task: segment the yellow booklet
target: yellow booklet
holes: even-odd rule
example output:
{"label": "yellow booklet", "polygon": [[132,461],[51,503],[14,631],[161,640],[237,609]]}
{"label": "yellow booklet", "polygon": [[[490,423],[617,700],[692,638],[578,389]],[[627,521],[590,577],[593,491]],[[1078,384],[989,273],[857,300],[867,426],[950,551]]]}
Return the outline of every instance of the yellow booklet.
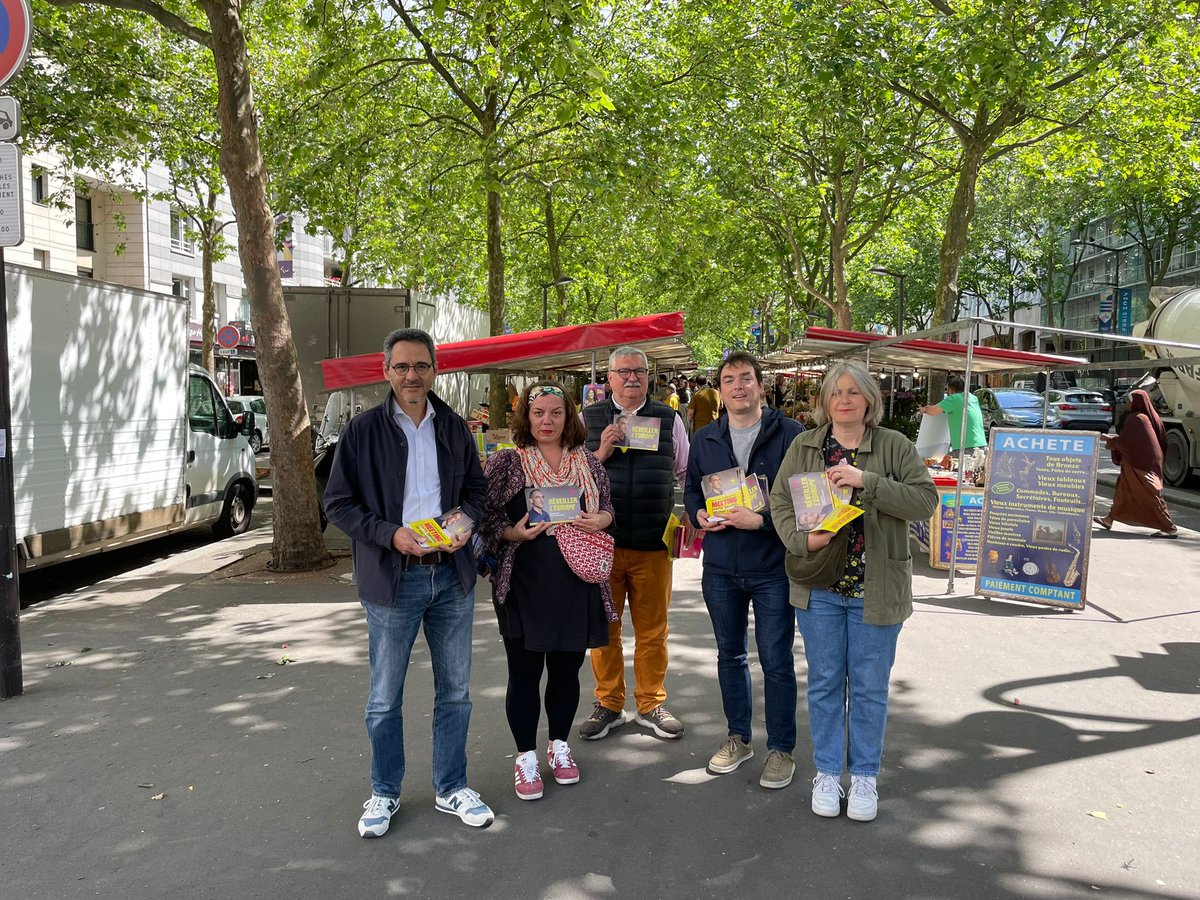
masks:
{"label": "yellow booklet", "polygon": [[863,513],[863,509],[849,504],[849,492],[835,487],[829,482],[825,471],[799,473],[789,478],[789,487],[793,500],[797,530],[806,532],[821,531],[836,532]]}
{"label": "yellow booklet", "polygon": [[436,547],[449,546],[455,538],[471,529],[475,522],[460,508],[456,508],[439,517],[419,520],[408,525],[418,536],[425,547]]}

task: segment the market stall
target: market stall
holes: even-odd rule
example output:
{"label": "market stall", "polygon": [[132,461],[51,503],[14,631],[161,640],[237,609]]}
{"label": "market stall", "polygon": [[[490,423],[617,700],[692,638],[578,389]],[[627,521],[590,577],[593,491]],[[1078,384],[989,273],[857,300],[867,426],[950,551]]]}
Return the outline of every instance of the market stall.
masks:
{"label": "market stall", "polygon": [[[464,371],[521,373],[526,372],[590,372],[594,382],[598,355],[619,346],[634,346],[641,350],[659,367],[681,367],[690,364],[691,350],[683,341],[683,312],[670,312],[616,320],[502,335],[437,345],[438,374]],[[325,388],[331,391],[384,382],[379,352],[355,356],[320,360]]]}
{"label": "market stall", "polygon": [[[803,338],[764,359],[766,366],[787,370],[851,355],[862,356],[871,368],[898,370],[934,369],[964,372],[968,383],[972,374],[1033,371],[1086,365],[1086,359],[937,340],[926,334],[892,337],[820,327],[810,327]],[[975,572],[980,558],[986,491],[975,483],[977,473],[969,470],[962,451],[944,467],[941,460],[927,459],[939,491],[939,504],[930,520],[913,524],[913,538],[928,553],[931,566],[949,571],[947,593],[953,593],[956,568]],[[965,328],[975,330],[970,320],[931,330],[936,335]]]}

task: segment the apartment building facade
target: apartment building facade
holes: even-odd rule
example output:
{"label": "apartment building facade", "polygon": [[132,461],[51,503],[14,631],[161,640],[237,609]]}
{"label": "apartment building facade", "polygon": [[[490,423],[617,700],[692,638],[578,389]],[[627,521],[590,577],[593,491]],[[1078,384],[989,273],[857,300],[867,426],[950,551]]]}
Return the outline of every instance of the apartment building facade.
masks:
{"label": "apartment building facade", "polygon": [[[185,207],[176,201],[169,172],[161,163],[116,174],[91,171],[65,171],[61,157],[44,152],[23,156],[25,242],[7,250],[5,261],[184,297],[190,302],[189,339],[194,360],[199,362],[204,330],[236,336],[235,346],[217,348],[217,380],[228,394],[261,394],[250,305],[237,253],[237,223],[227,195],[217,201],[218,221],[227,223],[222,231],[226,253],[213,267],[215,314],[211,322],[203,322],[203,258]],[[487,320],[483,313],[441,297],[375,288],[357,307],[357,319],[379,332],[370,341],[371,349],[392,328],[417,324],[429,328],[444,320],[447,327],[438,339],[447,341],[486,336]],[[278,259],[286,298],[303,287],[312,303],[312,288],[328,288],[331,303],[348,303],[340,289],[340,262],[329,234],[306,235],[303,216],[278,220],[282,238]],[[310,363],[325,356],[365,352],[365,341],[339,341],[340,332],[330,336],[339,319],[318,314],[303,316],[292,326],[298,347],[312,349]],[[324,403],[324,396],[314,396],[314,372],[302,372],[311,403]]]}
{"label": "apartment building facade", "polygon": [[[1095,338],[1043,336],[1043,350],[1055,345],[1059,351],[1075,355],[1086,355],[1095,362],[1113,362],[1116,375],[1133,377],[1145,369],[1143,354],[1135,344],[1116,344],[1103,338],[1105,334],[1130,335],[1133,326],[1149,317],[1149,293],[1143,248],[1109,218],[1104,217],[1073,230],[1065,238],[1068,258],[1079,261],[1075,276],[1063,307],[1061,327],[1095,334]],[[1158,255],[1153,261],[1156,271],[1167,263],[1161,286],[1181,288],[1200,284],[1200,240],[1200,236],[1176,244],[1168,261],[1161,242],[1151,243]],[[1042,324],[1049,324],[1049,311],[1042,308]]]}

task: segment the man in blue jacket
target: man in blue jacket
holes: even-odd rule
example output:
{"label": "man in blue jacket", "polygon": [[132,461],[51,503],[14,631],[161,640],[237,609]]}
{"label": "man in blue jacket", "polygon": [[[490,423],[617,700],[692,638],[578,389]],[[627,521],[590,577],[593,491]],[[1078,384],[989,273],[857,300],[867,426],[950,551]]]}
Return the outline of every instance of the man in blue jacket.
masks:
{"label": "man in blue jacket", "polygon": [[362,837],[382,837],[398,805],[405,765],[402,704],[405,679],[418,629],[424,628],[435,677],[432,766],[436,808],[478,828],[492,824],[493,812],[466,783],[466,739],[472,705],[469,696],[476,569],[468,543],[469,529],[443,549],[426,548],[409,525],[459,508],[477,524],[482,517],[487,487],[474,442],[465,421],[430,390],[437,373],[434,341],[419,329],[398,329],[384,339],[383,370],[392,390],[384,403],[353,418],[341,434],[324,498],[327,519],[353,538],[356,580],[368,627],[371,680],[365,718],[372,754],[372,794],[357,825]]}
{"label": "man in blue jacket", "polygon": [[748,662],[748,612],[753,603],[756,642],[765,685],[767,756],[759,783],[765,788],[780,789],[791,783],[794,773],[797,688],[793,656],[795,623],[784,566],[785,548],[774,531],[769,506],[756,513],[741,505],[709,519],[701,483],[705,476],[740,466],[747,475],[762,475],[771,486],[787,448],[804,427],[775,409],[764,408],[765,391],[761,367],[756,358],[745,352],[734,352],[725,359],[717,373],[718,390],[727,415],[697,431],[692,439],[684,502],[691,517],[704,530],[702,590],[716,639],[718,677],[729,735],[709,761],[709,771],[719,774],[732,772],[754,755],[751,743],[751,680]]}

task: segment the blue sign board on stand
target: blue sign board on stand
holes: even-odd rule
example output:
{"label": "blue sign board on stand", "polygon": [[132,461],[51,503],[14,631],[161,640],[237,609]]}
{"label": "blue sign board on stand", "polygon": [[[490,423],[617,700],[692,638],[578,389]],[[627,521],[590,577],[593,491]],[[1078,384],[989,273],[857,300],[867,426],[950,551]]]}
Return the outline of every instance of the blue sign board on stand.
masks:
{"label": "blue sign board on stand", "polygon": [[988,461],[976,592],[982,595],[1078,609],[1084,608],[1099,444],[1099,433],[1036,429],[996,430],[992,434]]}

